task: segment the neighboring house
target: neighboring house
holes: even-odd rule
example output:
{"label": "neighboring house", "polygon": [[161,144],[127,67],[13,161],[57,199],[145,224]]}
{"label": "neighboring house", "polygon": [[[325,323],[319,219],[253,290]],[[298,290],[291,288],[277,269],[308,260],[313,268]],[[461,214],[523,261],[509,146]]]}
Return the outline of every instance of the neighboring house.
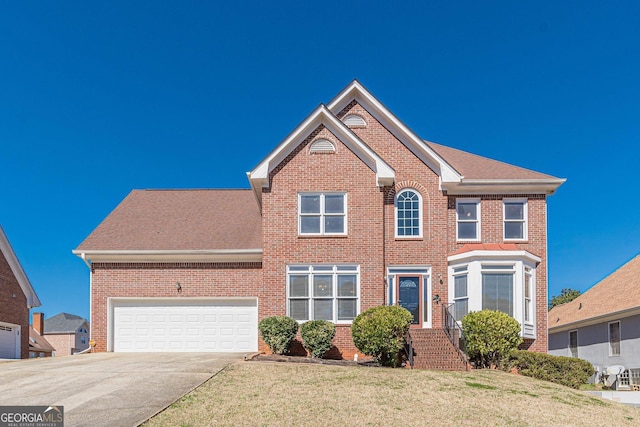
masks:
{"label": "neighboring house", "polygon": [[640,254],[635,257],[571,302],[554,307],[549,313],[549,353],[562,356],[579,357],[592,363],[599,374],[611,366],[625,366],[626,370],[625,377],[636,384],[640,384]]}
{"label": "neighboring house", "polygon": [[0,359],[8,359],[29,358],[29,310],[33,307],[37,307],[41,305],[39,300],[32,286],[14,252],[1,226],[0,229]]}
{"label": "neighboring house", "polygon": [[55,349],[54,356],[68,356],[80,352],[89,348],[89,322],[85,319],[76,315],[65,313],[61,313],[44,320],[44,336],[47,340]]}
{"label": "neighboring house", "polygon": [[55,351],[55,349],[47,340],[43,335],[44,327],[44,317],[43,313],[33,313],[33,325],[30,326],[29,331],[29,358],[51,357]]}
{"label": "neighboring house", "polygon": [[[383,304],[401,304],[414,315],[412,331],[424,341],[442,342],[444,306],[453,302],[458,319],[468,311],[489,308],[506,311],[523,325],[524,347],[541,353],[547,350],[547,267],[546,200],[565,180],[422,140],[355,80],[326,105],[319,105],[248,175],[250,190],[134,190],[74,251],[90,268],[92,338],[98,351],[247,351],[267,350],[258,337],[257,323],[267,316],[288,314],[299,321],[324,318],[338,325],[331,356],[351,358],[356,352],[349,329],[353,319],[366,309]],[[436,348],[421,353],[449,351]]]}

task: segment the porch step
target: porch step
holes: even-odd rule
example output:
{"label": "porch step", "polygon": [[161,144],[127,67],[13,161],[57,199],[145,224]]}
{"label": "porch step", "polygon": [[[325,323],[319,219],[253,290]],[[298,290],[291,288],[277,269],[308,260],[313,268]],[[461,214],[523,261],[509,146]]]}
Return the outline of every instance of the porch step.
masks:
{"label": "porch step", "polygon": [[414,368],[419,369],[441,370],[448,371],[463,371],[468,370],[469,366],[463,361],[443,329],[413,329],[409,331],[412,338],[414,351]]}

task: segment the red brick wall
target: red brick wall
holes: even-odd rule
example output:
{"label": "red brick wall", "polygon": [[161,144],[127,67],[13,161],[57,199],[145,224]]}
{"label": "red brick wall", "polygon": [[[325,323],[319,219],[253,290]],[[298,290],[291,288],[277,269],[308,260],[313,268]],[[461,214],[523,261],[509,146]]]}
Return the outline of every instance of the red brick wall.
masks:
{"label": "red brick wall", "polygon": [[26,298],[4,255],[0,251],[0,322],[5,322],[15,324],[21,326],[21,358],[28,358],[29,352],[29,311]]}
{"label": "red brick wall", "polygon": [[[93,263],[91,299],[91,338],[96,341],[95,351],[107,351],[107,297],[177,297],[181,298],[200,297],[258,297],[261,280],[261,263]],[[176,282],[181,283],[182,289],[178,294],[176,289]],[[262,305],[259,299],[259,308]]]}
{"label": "red brick wall", "polygon": [[75,338],[75,334],[53,334],[45,335],[46,340],[54,347],[55,351],[55,357],[68,356],[72,354],[72,349],[74,348]]}

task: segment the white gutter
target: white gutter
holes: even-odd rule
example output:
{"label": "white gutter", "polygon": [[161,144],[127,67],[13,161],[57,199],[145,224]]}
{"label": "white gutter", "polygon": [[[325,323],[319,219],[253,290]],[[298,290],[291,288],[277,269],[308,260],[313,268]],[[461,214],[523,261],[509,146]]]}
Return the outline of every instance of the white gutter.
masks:
{"label": "white gutter", "polygon": [[83,259],[88,266],[94,262],[261,262],[262,258],[262,249],[207,249],[203,250],[83,250],[75,250],[71,252]]}

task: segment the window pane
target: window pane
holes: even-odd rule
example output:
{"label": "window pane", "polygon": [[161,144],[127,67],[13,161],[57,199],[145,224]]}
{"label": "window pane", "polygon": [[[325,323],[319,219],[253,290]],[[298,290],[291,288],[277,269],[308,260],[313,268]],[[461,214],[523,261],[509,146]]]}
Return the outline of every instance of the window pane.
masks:
{"label": "window pane", "polygon": [[491,274],[485,273],[482,275],[483,281],[483,309],[498,310],[503,312],[511,316],[513,315],[513,274]]}
{"label": "window pane", "polygon": [[505,219],[512,219],[519,220],[524,219],[524,207],[523,203],[505,203]]}
{"label": "window pane", "polygon": [[457,208],[458,216],[458,220],[477,220],[477,203],[459,203]]}
{"label": "window pane", "polygon": [[313,291],[314,297],[332,297],[332,275],[313,275]]}
{"label": "window pane", "polygon": [[454,310],[454,315],[456,320],[459,321],[468,313],[468,299],[461,299],[455,301]]}
{"label": "window pane", "polygon": [[356,299],[338,299],[338,320],[353,320],[356,315]]}
{"label": "window pane", "polygon": [[333,299],[323,300],[314,299],[314,315],[313,320],[333,320]]}
{"label": "window pane", "polygon": [[291,297],[308,297],[308,275],[290,275],[290,288],[289,293]]}
{"label": "window pane", "polygon": [[620,355],[620,322],[609,323],[609,331],[610,349],[611,355]]}
{"label": "window pane", "polygon": [[343,297],[354,296],[354,298],[357,294],[356,279],[356,275],[338,275],[338,287],[337,292],[339,297]]}
{"label": "window pane", "polygon": [[569,337],[570,345],[569,343],[571,355],[573,357],[578,357],[578,350],[577,335],[577,331],[573,331],[569,332]]}
{"label": "window pane", "polygon": [[320,233],[320,216],[301,216],[301,233]]}
{"label": "window pane", "polygon": [[524,237],[524,222],[505,222],[505,239],[520,239]]}
{"label": "window pane", "polygon": [[301,195],[301,213],[320,213],[320,195]]}
{"label": "window pane", "polygon": [[344,195],[325,195],[325,213],[344,213]]}
{"label": "window pane", "polygon": [[289,300],[289,314],[293,319],[298,320],[309,320],[308,300]]}
{"label": "window pane", "polygon": [[454,279],[454,298],[465,297],[467,296],[467,278],[466,274],[461,276],[456,276]]}
{"label": "window pane", "polygon": [[476,227],[476,223],[458,223],[458,239],[476,239],[477,237]]}
{"label": "window pane", "polygon": [[530,300],[525,300],[524,315],[524,320],[526,321],[530,321]]}
{"label": "window pane", "polygon": [[344,217],[340,216],[325,216],[325,233],[344,233]]}

